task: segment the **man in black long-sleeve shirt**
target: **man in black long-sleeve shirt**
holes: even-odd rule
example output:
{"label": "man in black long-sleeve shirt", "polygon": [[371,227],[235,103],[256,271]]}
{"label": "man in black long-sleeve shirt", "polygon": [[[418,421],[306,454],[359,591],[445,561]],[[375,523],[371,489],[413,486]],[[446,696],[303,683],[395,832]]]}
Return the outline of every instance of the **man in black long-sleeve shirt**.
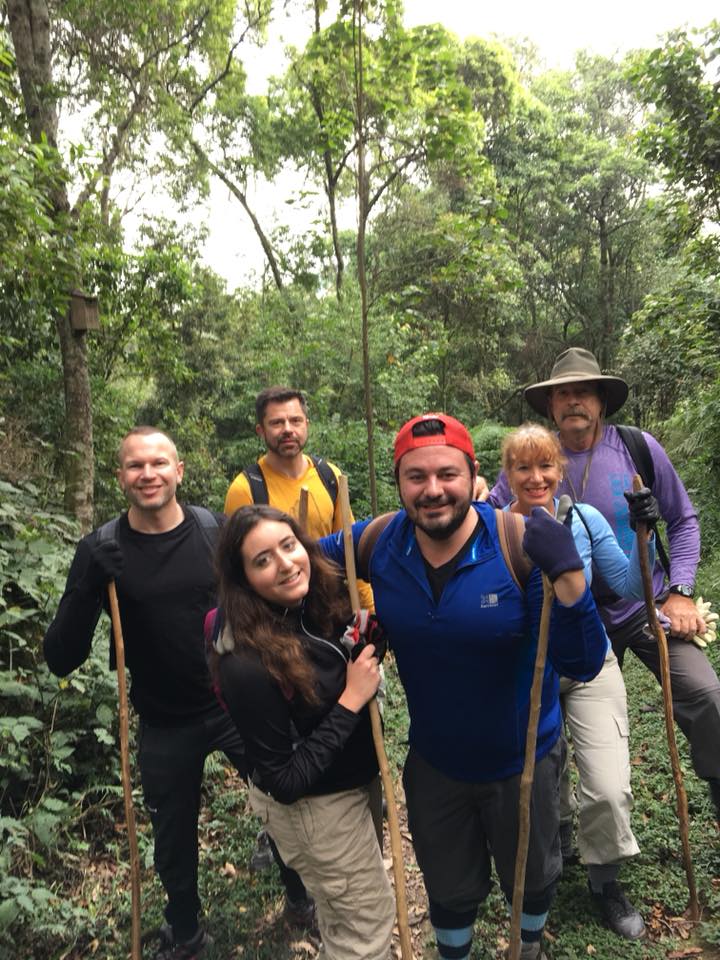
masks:
{"label": "man in black long-sleeve shirt", "polygon": [[[120,445],[118,480],[129,504],[128,512],[80,540],[58,611],[44,638],[44,652],[50,670],[63,677],[87,660],[101,610],[107,608],[106,583],[116,581],[131,687],[130,698],[140,718],[138,760],[145,801],[151,816],[155,843],[155,867],[167,893],[165,940],[157,955],[158,960],[194,960],[209,941],[199,922],[197,829],[204,760],[211,751],[222,749],[244,778],[246,771],[244,745],[233,723],[217,702],[210,684],[203,647],[203,618],[214,602],[215,588],[212,554],[215,532],[224,518],[200,507],[182,507],[175,496],[185,468],[171,439],[153,427],[138,427],[127,434]],[[290,895],[305,894],[298,876],[285,868],[282,874]]]}

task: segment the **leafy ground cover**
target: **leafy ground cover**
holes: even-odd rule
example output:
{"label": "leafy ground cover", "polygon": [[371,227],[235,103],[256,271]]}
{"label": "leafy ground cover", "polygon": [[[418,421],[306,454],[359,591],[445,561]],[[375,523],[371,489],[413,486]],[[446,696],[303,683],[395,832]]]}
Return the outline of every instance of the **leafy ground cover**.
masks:
{"label": "leafy ground cover", "polygon": [[[691,840],[698,888],[704,905],[703,922],[694,929],[684,915],[687,897],[675,821],[673,788],[664,738],[661,698],[656,683],[632,657],[625,666],[631,707],[633,781],[636,803],[634,822],[642,853],[623,870],[623,880],[633,901],[642,909],[650,932],[646,942],[631,944],[621,942],[599,924],[587,891],[583,867],[571,867],[563,878],[549,924],[547,953],[552,960],[577,960],[587,957],[651,960],[689,958],[720,959],[720,845],[704,786],[692,774],[683,740],[680,744],[691,813]],[[201,822],[202,889],[214,944],[207,952],[208,960],[228,960],[240,957],[256,960],[300,960],[318,955],[312,938],[287,929],[282,919],[282,897],[275,870],[254,874],[247,868],[257,826],[249,811],[243,785],[217,755],[208,762],[206,799]],[[21,929],[17,932],[14,949],[6,955],[33,957],[37,960],[79,960],[92,957],[120,960],[128,955],[129,905],[128,872],[122,823],[114,822],[102,840],[76,837],[75,850],[56,851],[66,870],[57,874],[53,890],[67,907],[64,929],[33,943],[27,943]],[[411,926],[417,959],[435,957],[421,878],[414,861],[406,827],[404,830]],[[477,924],[473,960],[495,960],[507,944],[507,912],[496,888]],[[151,870],[151,834],[137,793],[143,860],[143,919],[148,929],[161,921],[162,891]],[[401,690],[391,675],[387,733],[391,761],[397,769],[402,759],[407,722]]]}

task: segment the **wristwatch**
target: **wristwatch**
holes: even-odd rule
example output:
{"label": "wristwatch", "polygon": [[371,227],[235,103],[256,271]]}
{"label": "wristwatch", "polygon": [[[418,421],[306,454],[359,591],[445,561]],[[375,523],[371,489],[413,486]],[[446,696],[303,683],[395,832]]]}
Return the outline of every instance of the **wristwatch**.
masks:
{"label": "wristwatch", "polygon": [[689,598],[693,598],[694,594],[694,589],[692,586],[685,584],[676,584],[669,587],[669,593],[676,594]]}

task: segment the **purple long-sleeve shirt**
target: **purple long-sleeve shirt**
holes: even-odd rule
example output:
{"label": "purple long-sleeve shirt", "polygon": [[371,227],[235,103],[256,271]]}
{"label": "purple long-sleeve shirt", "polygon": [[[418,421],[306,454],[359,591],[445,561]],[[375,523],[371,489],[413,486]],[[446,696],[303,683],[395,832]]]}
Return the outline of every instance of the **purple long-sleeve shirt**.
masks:
{"label": "purple long-sleeve shirt", "polygon": [[[563,452],[567,458],[566,475],[559,487],[558,495],[566,493],[573,497],[573,487],[579,502],[591,504],[603,514],[610,524],[623,551],[629,556],[634,535],[629,523],[628,507],[622,493],[632,489],[632,479],[637,470],[627,449],[615,427],[606,423],[600,442],[588,451],[577,452],[563,448]],[[693,585],[700,556],[700,535],[697,515],[683,484],[663,448],[650,434],[644,433],[654,463],[655,477],[653,492],[658,501],[661,514],[667,525],[671,564],[670,583]],[[608,628],[618,626],[643,605],[636,601],[620,600],[603,606],[601,613]],[[512,499],[507,478],[502,471],[490,493],[489,502],[501,508]],[[653,583],[656,596],[663,591],[664,576],[661,564],[657,560],[653,575]],[[588,457],[592,457],[584,491],[581,487]]]}

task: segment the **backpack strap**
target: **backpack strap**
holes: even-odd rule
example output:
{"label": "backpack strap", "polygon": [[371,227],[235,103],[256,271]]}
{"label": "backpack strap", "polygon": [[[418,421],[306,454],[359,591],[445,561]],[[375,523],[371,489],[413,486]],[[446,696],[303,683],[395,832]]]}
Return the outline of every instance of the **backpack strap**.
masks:
{"label": "backpack strap", "polygon": [[593,547],[593,542],[592,533],[590,527],[587,522],[577,503],[573,503],[572,508],[573,512],[578,516],[586,530],[590,542],[591,552]]}
{"label": "backpack strap", "polygon": [[258,504],[268,505],[269,499],[266,481],[259,463],[255,463],[245,468],[242,472],[246,479],[249,485],[251,498],[253,503]]}
{"label": "backpack strap", "polygon": [[97,542],[101,542],[113,539],[117,539],[117,532],[119,524],[119,518],[116,517],[101,525],[96,531]]}
{"label": "backpack strap", "polygon": [[[533,566],[530,559],[522,548],[522,541],[525,530],[525,523],[522,516],[506,511],[496,509],[498,537],[504,560],[517,586],[524,592]],[[357,550],[357,573],[360,579],[370,580],[370,572],[369,568],[373,550],[380,535],[396,515],[397,511],[382,514],[370,521],[361,534]]]}
{"label": "backpack strap", "polygon": [[652,490],[655,480],[655,473],[654,464],[651,453],[643,432],[637,427],[629,425],[616,425],[617,430],[623,442],[626,447],[645,486]]}
{"label": "backpack strap", "polygon": [[338,495],[338,481],[335,473],[329,464],[324,458],[311,455],[311,459],[325,488],[329,495],[334,507],[336,503]]}
{"label": "backpack strap", "polygon": [[[629,425],[616,425],[617,430],[632,459],[636,469],[646,487],[652,490],[655,482],[655,475],[654,462],[646,439],[643,433],[639,428]],[[663,568],[669,578],[670,572],[670,562],[668,554],[663,542],[656,529],[655,536],[657,554]]]}
{"label": "backpack strap", "polygon": [[364,529],[359,539],[357,551],[357,574],[362,580],[370,581],[370,563],[373,551],[379,536],[397,514],[398,511],[392,511],[378,516],[371,520]]}
{"label": "backpack strap", "polygon": [[522,516],[507,510],[495,509],[497,525],[498,538],[504,560],[513,579],[520,590],[524,592],[533,566],[532,562],[523,549],[522,542],[525,530],[525,522]]}
{"label": "backpack strap", "polygon": [[193,516],[200,529],[201,533],[210,553],[213,554],[215,549],[219,528],[219,523],[217,518],[212,511],[204,507],[189,505],[184,505],[184,510]]}

